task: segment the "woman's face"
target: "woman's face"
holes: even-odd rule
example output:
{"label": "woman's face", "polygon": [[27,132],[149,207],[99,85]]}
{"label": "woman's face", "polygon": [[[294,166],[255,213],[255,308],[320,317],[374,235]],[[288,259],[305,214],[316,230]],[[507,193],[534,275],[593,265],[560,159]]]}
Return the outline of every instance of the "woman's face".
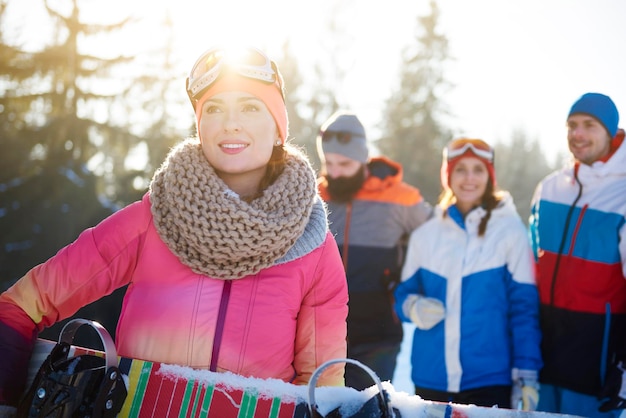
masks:
{"label": "woman's face", "polygon": [[486,189],[489,178],[489,174],[486,166],[480,159],[471,156],[467,156],[458,161],[450,174],[450,187],[456,197],[456,201],[457,206],[462,213],[466,213],[474,207],[480,204]]}
{"label": "woman's face", "polygon": [[268,109],[261,100],[249,93],[238,91],[230,91],[217,94],[204,101],[198,127],[203,152],[209,163],[228,186],[241,195],[256,192],[260,181],[264,174],[274,146],[280,139],[275,121]]}

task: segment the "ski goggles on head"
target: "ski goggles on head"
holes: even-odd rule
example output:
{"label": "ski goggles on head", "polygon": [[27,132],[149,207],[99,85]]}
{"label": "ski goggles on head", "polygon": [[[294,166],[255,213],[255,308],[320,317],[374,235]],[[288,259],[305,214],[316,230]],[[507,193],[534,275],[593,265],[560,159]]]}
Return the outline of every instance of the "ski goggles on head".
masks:
{"label": "ski goggles on head", "polygon": [[284,100],[283,81],[276,64],[266,55],[256,48],[249,47],[234,49],[213,48],[203,53],[194,65],[186,81],[187,93],[193,105],[199,100],[204,92],[226,71],[232,72],[245,77],[270,84],[275,84]]}
{"label": "ski goggles on head", "polygon": [[343,131],[320,131],[320,135],[322,139],[322,142],[329,142],[335,137],[340,144],[347,144],[351,142],[353,135],[351,132]]}
{"label": "ski goggles on head", "polygon": [[470,151],[475,155],[486,160],[492,164],[494,161],[494,149],[481,139],[471,139],[463,138],[452,141],[444,150],[444,159],[448,161],[463,155],[468,151]]}

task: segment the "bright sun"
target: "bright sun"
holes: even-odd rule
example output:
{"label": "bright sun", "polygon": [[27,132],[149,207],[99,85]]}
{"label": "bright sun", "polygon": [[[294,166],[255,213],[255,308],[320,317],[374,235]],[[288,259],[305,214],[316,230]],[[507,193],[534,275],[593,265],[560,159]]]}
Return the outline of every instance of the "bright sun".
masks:
{"label": "bright sun", "polygon": [[[619,106],[626,102],[623,77],[620,71],[625,65],[626,55],[618,53],[626,36],[626,26],[619,20],[626,12],[626,2],[599,0],[592,5],[586,0],[567,0],[567,19],[560,1],[528,0],[521,2],[503,2],[499,0],[477,0],[470,2],[438,0],[442,33],[447,37],[454,61],[448,65],[443,74],[455,87],[443,97],[455,119],[450,128],[499,140],[508,138],[514,129],[522,128],[532,137],[538,137],[551,154],[566,151],[566,142],[554,139],[563,138],[563,111],[584,91],[600,91],[609,94]],[[384,4],[359,0],[321,0],[306,2],[295,0],[203,0],[76,0],[84,23],[117,23],[129,17],[137,19],[120,34],[112,32],[89,41],[81,40],[85,45],[83,52],[107,58],[125,55],[141,59],[173,42],[173,60],[183,78],[200,54],[213,45],[232,42],[258,46],[274,57],[282,56],[282,46],[288,41],[305,84],[319,82],[315,72],[318,68],[341,68],[345,77],[326,77],[322,83],[335,94],[338,104],[360,114],[375,138],[381,116],[381,107],[398,84],[398,69],[404,48],[414,43],[416,18],[429,11],[428,1],[393,0]],[[7,41],[26,50],[40,50],[43,44],[58,39],[42,0],[6,0],[7,7],[1,33]],[[46,0],[56,11],[68,15],[73,0]],[[589,22],[604,22],[589,30]],[[165,23],[170,20],[171,33]]]}
{"label": "bright sun", "polygon": [[281,46],[289,32],[285,30],[288,25],[281,11],[291,2],[283,0],[273,0],[261,2],[253,0],[212,2],[201,2],[194,0],[178,0],[174,6],[171,1],[163,0],[154,1],[148,0],[138,0],[134,6],[135,15],[143,17],[145,25],[155,25],[145,35],[144,42],[149,43],[151,38],[160,30],[164,30],[163,22],[167,19],[172,20],[175,42],[180,48],[181,59],[192,64],[203,51],[216,44],[251,44],[264,48],[269,45]]}
{"label": "bright sun", "polygon": [[[107,57],[128,54],[140,54],[163,46],[172,37],[180,63],[190,66],[203,51],[214,45],[231,43],[255,45],[264,48],[270,47],[279,49],[297,24],[297,19],[286,19],[284,15],[296,16],[294,3],[286,0],[267,0],[263,2],[252,0],[216,2],[189,0],[180,0],[175,3],[163,0],[77,0],[82,23],[105,24],[114,24],[130,17],[135,21],[120,34],[110,33],[87,44],[98,50],[89,52]],[[47,13],[41,0],[10,0],[6,13],[12,15],[5,33],[25,42],[28,48],[39,49],[42,43],[53,38],[51,19]],[[66,16],[71,12],[71,1],[50,2],[53,9]],[[171,21],[172,33],[168,32],[166,21]],[[279,52],[272,50],[270,54]]]}

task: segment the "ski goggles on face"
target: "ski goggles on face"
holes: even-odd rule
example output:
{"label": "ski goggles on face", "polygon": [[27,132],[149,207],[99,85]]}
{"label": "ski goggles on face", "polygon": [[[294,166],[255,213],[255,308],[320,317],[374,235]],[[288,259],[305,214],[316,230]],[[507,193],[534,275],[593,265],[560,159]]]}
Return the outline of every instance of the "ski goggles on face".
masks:
{"label": "ski goggles on face", "polygon": [[187,94],[194,105],[223,72],[229,71],[248,78],[271,84],[275,84],[284,100],[283,81],[276,64],[266,55],[261,51],[255,48],[244,48],[229,50],[218,48],[214,48],[205,52],[195,63],[186,81],[187,87]]}
{"label": "ski goggles on face", "polygon": [[494,162],[494,150],[485,142],[479,139],[468,139],[465,138],[452,141],[444,150],[444,158],[448,161],[463,155],[468,151],[470,151],[475,155],[492,163]]}
{"label": "ski goggles on face", "polygon": [[340,144],[347,144],[351,142],[352,138],[352,133],[344,131],[323,131],[319,133],[321,134],[322,142],[329,142],[335,137]]}

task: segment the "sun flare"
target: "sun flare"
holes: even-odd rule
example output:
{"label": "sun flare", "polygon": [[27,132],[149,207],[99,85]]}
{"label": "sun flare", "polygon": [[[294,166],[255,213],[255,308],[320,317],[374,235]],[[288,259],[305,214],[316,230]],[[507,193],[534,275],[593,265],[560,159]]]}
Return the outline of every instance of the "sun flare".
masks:
{"label": "sun flare", "polygon": [[[626,63],[626,55],[618,53],[626,36],[626,26],[619,21],[626,12],[626,2],[599,0],[591,4],[587,0],[503,2],[499,0],[476,0],[471,2],[439,0],[441,32],[448,39],[453,60],[443,74],[455,87],[443,97],[452,113],[451,128],[498,140],[507,139],[515,129],[522,129],[533,137],[538,137],[549,154],[567,151],[563,135],[563,115],[570,102],[585,91],[600,91],[611,95],[619,106],[626,104],[626,90],[621,72]],[[335,94],[338,104],[361,114],[368,130],[375,136],[385,101],[397,86],[403,49],[414,41],[417,18],[428,11],[428,3],[411,0],[391,0],[383,5],[355,0],[303,2],[291,0],[232,0],[228,1],[166,0],[76,0],[84,23],[115,24],[127,18],[134,20],[122,30],[80,41],[86,53],[105,58],[123,55],[141,58],[172,43],[176,69],[184,77],[202,52],[217,44],[234,43],[258,46],[273,57],[281,54],[284,43],[289,42],[305,84],[314,78],[315,67],[346,65],[344,80],[323,80]],[[27,50],[36,50],[58,38],[42,0],[7,0],[6,19],[2,21],[2,37]],[[51,7],[64,15],[70,12],[72,0],[47,0]],[[587,31],[591,22],[603,22]],[[330,29],[333,24],[340,29],[337,33]]]}

